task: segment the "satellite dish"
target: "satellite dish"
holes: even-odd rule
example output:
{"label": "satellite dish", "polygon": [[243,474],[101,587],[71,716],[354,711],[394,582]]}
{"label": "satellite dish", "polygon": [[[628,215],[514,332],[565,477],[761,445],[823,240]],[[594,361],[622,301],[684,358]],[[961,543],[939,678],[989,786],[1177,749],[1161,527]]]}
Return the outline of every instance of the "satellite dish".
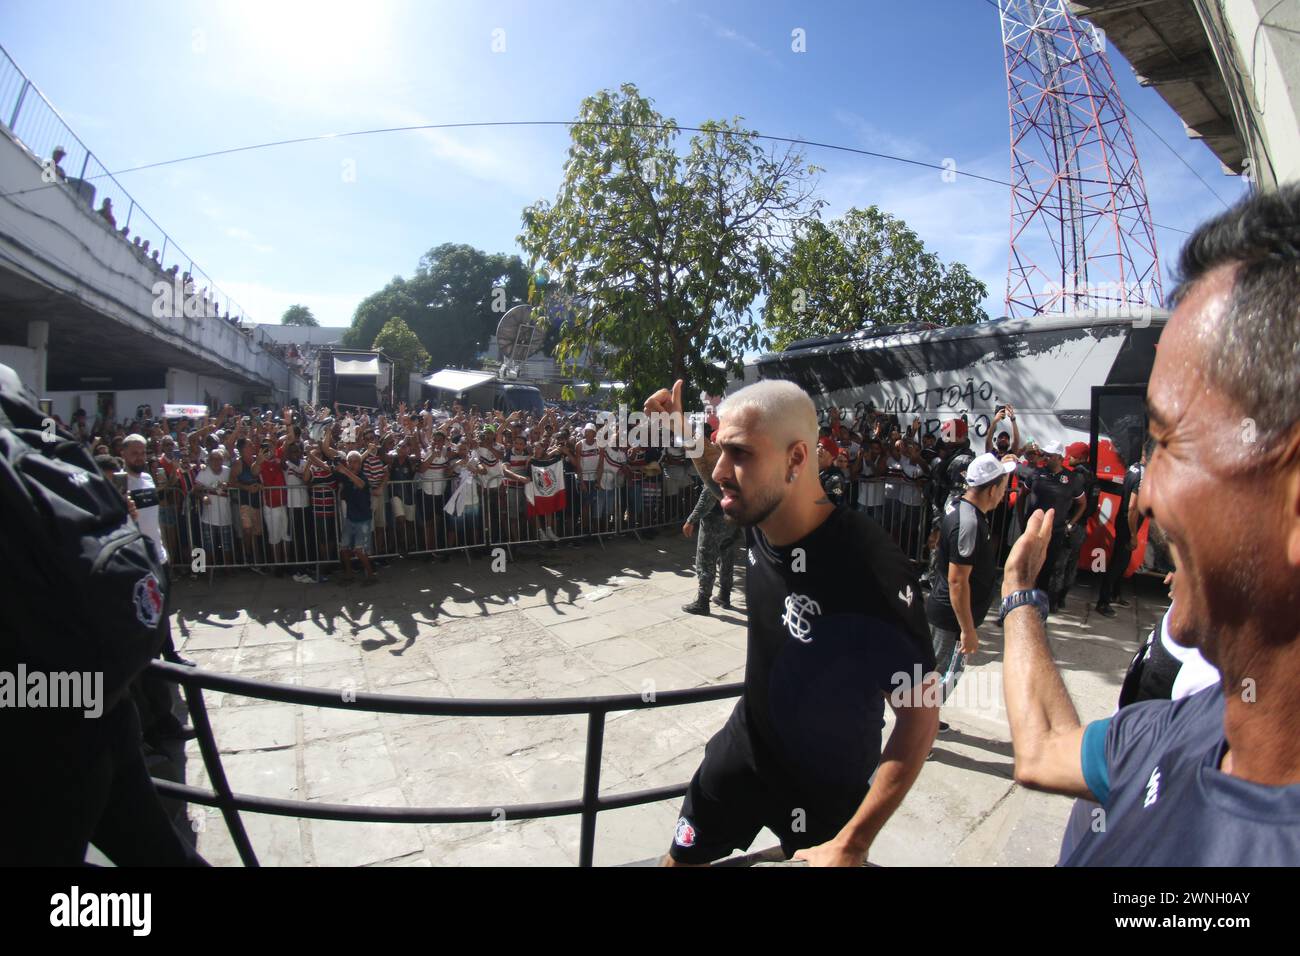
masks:
{"label": "satellite dish", "polygon": [[496,340],[501,356],[500,377],[517,377],[520,366],[543,348],[545,336],[543,328],[534,321],[532,307],[526,304],[520,304],[507,311],[499,322],[496,333]]}

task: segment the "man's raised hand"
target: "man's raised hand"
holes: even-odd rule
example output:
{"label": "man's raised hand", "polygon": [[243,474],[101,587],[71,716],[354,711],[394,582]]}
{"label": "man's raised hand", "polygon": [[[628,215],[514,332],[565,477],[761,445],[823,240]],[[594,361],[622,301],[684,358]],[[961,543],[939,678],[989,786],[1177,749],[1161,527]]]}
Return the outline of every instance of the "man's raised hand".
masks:
{"label": "man's raised hand", "polygon": [[1037,510],[1029,518],[1026,529],[1011,550],[1005,563],[1002,592],[1004,597],[1018,590],[1033,588],[1044,561],[1052,535],[1054,508],[1046,511]]}
{"label": "man's raised hand", "polygon": [[647,415],[655,412],[680,415],[683,411],[682,400],[682,391],[685,381],[678,379],[671,388],[661,388],[646,400],[643,410]]}

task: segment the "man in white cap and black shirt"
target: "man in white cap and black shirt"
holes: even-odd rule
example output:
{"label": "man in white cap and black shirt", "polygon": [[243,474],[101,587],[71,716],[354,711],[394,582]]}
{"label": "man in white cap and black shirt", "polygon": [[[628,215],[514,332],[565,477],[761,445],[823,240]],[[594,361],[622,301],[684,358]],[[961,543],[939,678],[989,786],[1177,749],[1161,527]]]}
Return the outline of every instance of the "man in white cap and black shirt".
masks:
{"label": "man in white cap and black shirt", "polygon": [[966,467],[966,492],[950,501],[941,522],[933,587],[926,601],[926,614],[933,640],[937,671],[941,676],[942,696],[946,701],[960,678],[965,658],[979,650],[978,628],[985,618],[995,593],[996,552],[991,539],[987,515],[1001,504],[1009,482],[1008,475],[1017,468],[1014,460],[1004,462],[990,452],[978,456]]}
{"label": "man in white cap and black shirt", "polygon": [[1083,490],[1063,467],[1064,449],[1059,441],[1053,440],[1043,444],[1040,449],[1047,462],[1041,469],[1022,464],[1017,473],[1025,481],[1028,500],[1026,514],[1031,515],[1036,511],[1054,510],[1054,521],[1049,549],[1037,581],[1037,587],[1048,595],[1050,612],[1056,612],[1060,605],[1060,595],[1052,589],[1051,580],[1070,533],[1082,514],[1086,503],[1086,497]]}

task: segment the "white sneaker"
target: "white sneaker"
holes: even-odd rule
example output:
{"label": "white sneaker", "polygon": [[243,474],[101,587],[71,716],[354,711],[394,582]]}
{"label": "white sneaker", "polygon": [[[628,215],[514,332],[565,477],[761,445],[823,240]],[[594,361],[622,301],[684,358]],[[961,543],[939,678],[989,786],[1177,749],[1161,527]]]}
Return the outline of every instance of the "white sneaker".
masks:
{"label": "white sneaker", "polygon": [[545,532],[550,541],[558,543],[559,538],[554,529],[550,527],[545,527]]}

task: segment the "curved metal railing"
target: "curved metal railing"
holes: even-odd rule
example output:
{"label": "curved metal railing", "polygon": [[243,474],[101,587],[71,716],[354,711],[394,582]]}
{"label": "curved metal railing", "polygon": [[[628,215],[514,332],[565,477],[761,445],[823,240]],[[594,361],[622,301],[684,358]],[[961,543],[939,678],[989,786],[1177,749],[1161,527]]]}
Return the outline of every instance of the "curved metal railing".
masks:
{"label": "curved metal railing", "polygon": [[[493,822],[580,814],[579,866],[590,867],[593,861],[597,813],[676,798],[686,794],[686,783],[603,796],[599,792],[606,715],[613,711],[638,710],[705,702],[740,696],[743,683],[655,693],[649,697],[635,694],[524,700],[441,699],[332,690],[267,683],[158,661],[150,665],[157,676],[182,685],[211,788],[200,788],[154,777],[156,789],[165,796],[219,809],[242,861],[247,867],[260,865],[240,815],[244,811],[332,821],[424,824]],[[539,803],[452,808],[363,806],[290,800],[233,793],[226,775],[203,695],[209,690],[291,704],[404,715],[485,717],[560,716],[584,714],[588,716],[582,794],[580,799]]]}

